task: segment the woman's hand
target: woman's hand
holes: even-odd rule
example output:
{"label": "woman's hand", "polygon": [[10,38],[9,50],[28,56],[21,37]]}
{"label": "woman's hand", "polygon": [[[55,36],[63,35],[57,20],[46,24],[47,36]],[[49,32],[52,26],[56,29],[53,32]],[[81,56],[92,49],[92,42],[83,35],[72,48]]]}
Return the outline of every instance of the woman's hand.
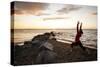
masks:
{"label": "woman's hand", "polygon": [[79,21],[76,23],[79,24]]}

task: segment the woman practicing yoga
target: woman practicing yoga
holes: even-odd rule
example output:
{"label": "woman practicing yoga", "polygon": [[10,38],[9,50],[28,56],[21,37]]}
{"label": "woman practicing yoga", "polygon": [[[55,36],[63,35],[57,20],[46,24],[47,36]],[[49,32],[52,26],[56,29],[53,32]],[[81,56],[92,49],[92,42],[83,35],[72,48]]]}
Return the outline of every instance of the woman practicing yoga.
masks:
{"label": "woman practicing yoga", "polygon": [[[80,24],[78,20],[77,27],[77,33],[75,38],[75,42],[72,43],[71,46],[73,49],[73,46],[79,45],[84,51],[85,49],[85,48],[82,44],[80,40],[80,38],[83,34],[82,27],[82,23]],[[80,25],[80,30],[79,27],[79,23]]]}

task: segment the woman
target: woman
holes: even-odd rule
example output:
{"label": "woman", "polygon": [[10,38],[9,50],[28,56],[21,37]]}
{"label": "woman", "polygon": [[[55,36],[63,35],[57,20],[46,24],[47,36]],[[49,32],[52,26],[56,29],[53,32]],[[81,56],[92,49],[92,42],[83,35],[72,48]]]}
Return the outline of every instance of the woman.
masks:
{"label": "woman", "polygon": [[82,27],[82,22],[80,25],[80,30],[79,27],[79,22],[78,20],[77,27],[77,33],[75,38],[75,42],[72,43],[71,46],[73,49],[73,46],[78,45],[84,50],[85,50],[85,48],[82,44],[80,39],[83,34]]}

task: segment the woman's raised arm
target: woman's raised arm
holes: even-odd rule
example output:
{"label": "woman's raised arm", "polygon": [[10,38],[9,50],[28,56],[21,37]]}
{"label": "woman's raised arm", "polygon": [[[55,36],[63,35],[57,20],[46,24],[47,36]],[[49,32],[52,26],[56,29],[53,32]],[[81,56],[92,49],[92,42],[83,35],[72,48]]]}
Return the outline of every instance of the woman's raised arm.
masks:
{"label": "woman's raised arm", "polygon": [[77,23],[77,34],[79,30],[78,26],[79,28],[79,20]]}

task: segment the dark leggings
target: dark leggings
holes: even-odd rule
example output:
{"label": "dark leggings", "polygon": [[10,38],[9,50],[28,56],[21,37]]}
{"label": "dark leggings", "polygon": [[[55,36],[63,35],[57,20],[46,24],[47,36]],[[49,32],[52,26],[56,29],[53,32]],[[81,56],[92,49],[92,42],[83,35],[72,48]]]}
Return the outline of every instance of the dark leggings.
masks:
{"label": "dark leggings", "polygon": [[78,44],[84,51],[85,49],[86,48],[82,45],[81,41],[77,41],[79,42],[74,42],[71,44],[71,48],[73,48],[73,46],[77,46]]}

